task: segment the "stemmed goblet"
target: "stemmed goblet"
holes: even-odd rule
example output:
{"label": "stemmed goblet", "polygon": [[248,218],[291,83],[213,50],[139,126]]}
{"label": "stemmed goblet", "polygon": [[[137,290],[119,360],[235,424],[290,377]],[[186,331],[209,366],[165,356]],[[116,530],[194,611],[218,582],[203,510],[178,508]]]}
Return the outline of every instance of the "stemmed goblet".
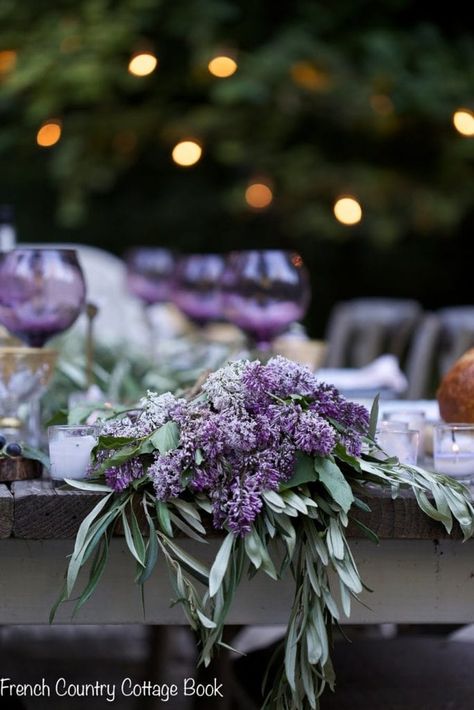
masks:
{"label": "stemmed goblet", "polygon": [[[0,321],[10,332],[24,342],[28,347],[23,349],[25,356],[20,362],[29,362],[29,369],[22,369],[22,377],[32,376],[39,385],[30,391],[24,382],[21,391],[28,391],[30,415],[29,420],[29,431],[30,443],[37,445],[41,438],[39,400],[46,383],[44,376],[39,376],[39,371],[50,367],[55,354],[49,350],[40,350],[50,338],[68,329],[75,321],[84,307],[86,291],[84,277],[75,251],[70,249],[38,248],[19,248],[0,255]],[[25,360],[29,352],[31,356]],[[4,382],[4,388],[9,386]]]}
{"label": "stemmed goblet", "polygon": [[128,251],[125,256],[127,271],[127,283],[130,293],[137,297],[147,306],[170,301],[171,287],[175,264],[173,253],[169,249],[154,247],[137,247]]}
{"label": "stemmed goblet", "polygon": [[175,258],[173,252],[169,249],[157,247],[137,247],[126,251],[125,258],[127,270],[127,284],[129,292],[140,300],[143,306],[144,320],[149,334],[150,354],[155,355],[155,339],[154,324],[150,309],[157,304],[165,304],[171,300],[171,292],[175,266]]}
{"label": "stemmed goblet", "polygon": [[305,315],[310,299],[310,287],[308,274],[300,255],[294,252],[278,250],[252,250],[231,253],[222,283],[224,313],[228,320],[246,333],[252,345],[260,352],[269,352],[274,339],[285,331],[290,324],[301,319]]}
{"label": "stemmed goblet", "polygon": [[224,271],[226,262],[224,255],[214,254],[191,254],[183,256],[179,259],[176,269],[173,291],[173,301],[186,316],[197,325],[201,327],[213,322],[223,319],[221,281]]}

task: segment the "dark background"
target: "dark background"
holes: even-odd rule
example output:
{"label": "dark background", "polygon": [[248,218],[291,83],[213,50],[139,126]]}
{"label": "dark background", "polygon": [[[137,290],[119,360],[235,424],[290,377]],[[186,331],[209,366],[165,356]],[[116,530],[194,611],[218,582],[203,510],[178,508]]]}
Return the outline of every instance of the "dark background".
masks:
{"label": "dark background", "polygon": [[[322,334],[330,309],[337,300],[367,295],[417,298],[428,308],[471,302],[472,235],[474,224],[472,193],[473,140],[455,131],[451,114],[460,107],[472,109],[474,100],[474,43],[460,6],[437,6],[394,0],[382,4],[358,0],[333,4],[309,0],[285,4],[228,0],[122,0],[118,2],[92,0],[22,3],[0,0],[0,51],[16,51],[16,66],[0,74],[0,203],[14,204],[21,241],[75,241],[93,244],[121,254],[131,244],[169,245],[185,251],[225,251],[236,248],[280,247],[299,250],[312,273],[313,301],[307,324],[313,336]],[[353,194],[363,206],[363,221],[352,228],[339,224],[331,209],[338,195]],[[203,158],[192,168],[177,167],[169,157],[174,143],[191,136],[203,144]],[[275,197],[269,208],[258,212],[247,207],[243,196],[249,181],[262,178],[270,183]],[[159,67],[150,77],[138,78],[127,73],[129,57],[141,47],[157,53]],[[240,68],[230,79],[214,79],[206,68],[210,57],[231,50]],[[53,118],[62,120],[62,139],[51,149],[38,148],[34,136],[43,122]]]}

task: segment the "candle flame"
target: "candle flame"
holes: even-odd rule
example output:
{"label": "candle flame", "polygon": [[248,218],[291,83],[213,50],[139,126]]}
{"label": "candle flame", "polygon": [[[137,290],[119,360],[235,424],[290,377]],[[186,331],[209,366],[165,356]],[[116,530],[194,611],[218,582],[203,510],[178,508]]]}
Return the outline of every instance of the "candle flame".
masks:
{"label": "candle flame", "polygon": [[459,445],[457,443],[453,443],[452,446],[452,451],[454,454],[458,454],[460,450]]}

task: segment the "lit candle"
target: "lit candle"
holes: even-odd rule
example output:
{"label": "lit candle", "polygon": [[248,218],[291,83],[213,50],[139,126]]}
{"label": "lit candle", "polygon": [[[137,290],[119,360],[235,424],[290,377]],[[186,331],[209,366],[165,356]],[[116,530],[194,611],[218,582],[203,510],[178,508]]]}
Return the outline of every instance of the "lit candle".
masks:
{"label": "lit candle", "polygon": [[474,427],[471,425],[439,425],[435,428],[434,451],[434,456],[435,468],[437,472],[468,482],[474,477]]}
{"label": "lit candle", "polygon": [[49,428],[49,448],[51,467],[51,476],[53,480],[72,479],[81,479],[86,477],[90,461],[91,452],[97,442],[96,428],[91,426],[56,426]]}

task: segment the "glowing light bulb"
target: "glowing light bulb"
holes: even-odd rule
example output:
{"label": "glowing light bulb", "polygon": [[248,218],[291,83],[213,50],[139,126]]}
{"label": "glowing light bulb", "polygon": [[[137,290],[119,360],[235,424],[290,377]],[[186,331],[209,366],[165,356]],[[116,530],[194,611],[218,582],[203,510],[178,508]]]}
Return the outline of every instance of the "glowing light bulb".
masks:
{"label": "glowing light bulb", "polygon": [[222,55],[214,57],[209,63],[208,68],[209,72],[216,77],[221,78],[227,78],[233,75],[237,70],[238,66],[236,61],[232,58],[228,56]]}
{"label": "glowing light bulb", "polygon": [[454,113],[452,118],[455,129],[461,134],[468,137],[474,135],[474,114],[471,110],[467,109],[459,109]]}
{"label": "glowing light bulb", "polygon": [[331,82],[327,73],[319,69],[310,62],[306,61],[301,61],[292,65],[290,69],[290,74],[295,84],[309,91],[323,91],[327,89]]}
{"label": "glowing light bulb", "polygon": [[158,64],[158,58],[151,52],[141,52],[132,56],[128,66],[128,71],[135,76],[142,77],[151,74],[156,68]]}
{"label": "glowing light bulb", "polygon": [[390,97],[384,94],[375,94],[370,97],[370,104],[372,108],[375,112],[381,116],[387,116],[393,113],[394,109],[394,104]]}
{"label": "glowing light bulb", "polygon": [[60,140],[62,131],[61,125],[59,121],[54,121],[50,120],[42,125],[38,131],[36,137],[37,144],[41,147],[52,147]]}
{"label": "glowing light bulb", "polygon": [[269,186],[263,183],[252,183],[247,188],[245,192],[245,200],[249,206],[255,209],[265,209],[270,205],[273,199],[273,193]]}
{"label": "glowing light bulb", "polygon": [[11,72],[15,68],[17,59],[17,55],[16,51],[12,50],[4,50],[0,52],[0,74],[7,74]]}
{"label": "glowing light bulb", "polygon": [[175,145],[172,152],[172,158],[175,163],[181,166],[186,167],[192,166],[198,162],[202,155],[202,148],[197,142],[190,140],[182,141]]}
{"label": "glowing light bulb", "polygon": [[360,222],[362,218],[362,209],[360,204],[355,198],[347,196],[339,198],[335,203],[333,209],[336,219],[343,224],[348,225],[354,225]]}

